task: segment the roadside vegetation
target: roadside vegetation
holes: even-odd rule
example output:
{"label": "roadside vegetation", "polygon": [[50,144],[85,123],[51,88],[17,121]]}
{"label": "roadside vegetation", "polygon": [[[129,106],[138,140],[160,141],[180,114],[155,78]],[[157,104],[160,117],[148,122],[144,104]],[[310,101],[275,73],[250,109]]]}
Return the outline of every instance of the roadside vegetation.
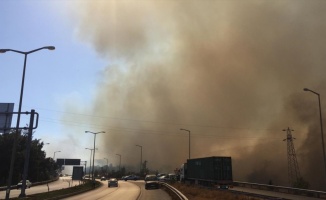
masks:
{"label": "roadside vegetation", "polygon": [[[57,175],[58,166],[52,158],[46,157],[46,151],[42,150],[45,143],[38,139],[34,139],[31,141],[30,154],[30,160],[28,170],[28,178],[32,183],[50,180],[55,178]],[[14,131],[9,133],[0,135],[0,155],[1,159],[0,166],[0,186],[6,186],[7,184],[8,177],[14,140],[15,135]],[[24,168],[25,152],[26,147],[27,135],[24,131],[19,135],[17,139],[17,150],[15,158],[15,164],[13,170],[12,185],[16,185],[21,180],[22,174],[22,169]]]}
{"label": "roadside vegetation", "polygon": [[258,198],[249,197],[244,195],[242,195],[234,194],[227,190],[217,190],[205,188],[187,184],[183,184],[176,182],[172,184],[171,185],[177,189],[182,193],[190,200],[258,200]]}

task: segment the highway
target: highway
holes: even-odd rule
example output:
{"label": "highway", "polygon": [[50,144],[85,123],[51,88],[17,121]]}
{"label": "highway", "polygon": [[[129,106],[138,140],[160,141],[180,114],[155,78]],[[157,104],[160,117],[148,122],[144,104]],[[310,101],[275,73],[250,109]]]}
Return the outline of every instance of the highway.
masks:
{"label": "highway", "polygon": [[[164,200],[171,200],[170,196],[164,191],[160,189],[150,190],[145,190],[144,185],[144,181],[141,180],[137,181],[119,181],[119,187],[107,187],[107,181],[100,181],[104,184],[96,189],[91,191],[74,196],[65,199],[70,200],[109,200],[113,199],[136,200],[149,200],[153,199]],[[71,182],[71,177],[60,177],[60,180],[50,183],[49,184],[49,191],[58,190],[64,188],[68,188],[70,183],[70,186],[74,185],[78,185],[80,183],[77,181]],[[26,195],[29,195],[37,193],[43,193],[48,191],[48,185],[39,185],[37,186],[33,186],[25,190]],[[21,192],[21,190],[12,189],[10,193],[10,198],[18,197]],[[0,199],[5,199],[5,195],[6,195],[5,191],[0,191]]]}
{"label": "highway", "polygon": [[[107,181],[101,181],[103,185],[96,189],[91,191],[67,198],[67,200],[109,200],[113,199],[136,200],[149,200],[153,199],[166,200],[171,200],[171,197],[164,191],[160,189],[152,190],[145,190],[144,185],[144,181],[140,180],[138,181],[119,181],[119,187],[107,187]],[[25,190],[27,195],[46,192],[48,191],[48,186],[50,191],[56,190],[79,184],[78,181],[71,182],[71,177],[62,177],[57,181],[53,182],[48,185],[44,185],[33,186]],[[316,200],[316,198],[303,196],[299,196],[290,194],[275,192],[242,187],[234,187],[229,190],[237,191],[258,194],[287,199],[304,200]],[[18,197],[21,192],[21,190],[12,189],[10,193],[10,198]],[[0,199],[5,199],[5,191],[0,191]]]}
{"label": "highway", "polygon": [[144,181],[141,180],[137,181],[119,181],[119,187],[107,187],[107,181],[100,181],[104,184],[102,186],[94,190],[78,195],[67,198],[64,200],[114,200],[118,199],[131,200],[150,200],[154,199],[161,200],[171,200],[171,197],[164,191],[160,189],[149,190],[145,190],[144,185]]}

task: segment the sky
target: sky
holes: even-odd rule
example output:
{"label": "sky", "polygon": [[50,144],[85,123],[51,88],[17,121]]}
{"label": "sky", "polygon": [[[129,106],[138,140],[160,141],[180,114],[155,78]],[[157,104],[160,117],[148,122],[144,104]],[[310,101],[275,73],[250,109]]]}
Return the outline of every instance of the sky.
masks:
{"label": "sky", "polygon": [[[325,182],[323,166],[317,96],[302,90],[306,87],[318,92],[323,96],[326,92],[325,79],[326,25],[325,2],[320,0],[308,1],[289,0],[275,1],[242,0],[228,1],[221,0],[211,1],[133,1],[129,0],[117,1],[73,1],[24,1],[14,2],[5,0],[0,2],[1,24],[0,47],[26,51],[49,45],[57,47],[54,51],[44,50],[28,55],[26,77],[22,110],[35,109],[40,115],[39,125],[33,136],[51,144],[43,146],[48,156],[53,157],[53,152],[59,151],[55,157],[89,159],[90,152],[84,148],[93,148],[94,135],[84,131],[106,131],[96,136],[96,164],[104,166],[106,157],[113,166],[117,166],[119,158],[116,154],[122,154],[122,165],[133,171],[138,171],[141,149],[135,145],[142,145],[142,158],[152,170],[170,172],[185,162],[189,155],[188,146],[188,132],[179,129],[191,130],[191,158],[214,156],[232,156],[234,180],[263,183],[272,182],[279,185],[288,185],[287,154],[286,132],[281,131],[290,127],[295,138],[294,144],[302,177],[310,183],[313,189],[325,188]],[[0,55],[1,78],[0,83],[0,102],[12,102],[18,104],[24,56],[10,51]],[[25,117],[20,124],[29,123]],[[322,108],[325,102],[322,97]]]}
{"label": "sky", "polygon": [[[48,157],[53,157],[54,151],[61,151],[60,153],[56,153],[56,157],[69,158],[76,158],[72,155],[69,155],[69,147],[72,143],[67,133],[69,130],[63,125],[71,123],[75,127],[80,127],[79,131],[84,132],[90,128],[77,122],[63,122],[61,116],[68,111],[65,109],[75,103],[87,106],[94,96],[94,88],[98,83],[100,75],[100,71],[104,66],[104,60],[87,44],[79,40],[76,34],[76,24],[71,13],[69,2],[61,1],[21,1],[17,2],[7,1],[1,1],[0,4],[2,31],[0,40],[1,48],[7,48],[22,51],[28,51],[45,46],[55,46],[55,51],[43,50],[28,55],[27,60],[24,91],[22,107],[22,111],[29,111],[33,109],[40,114],[39,127],[35,130],[34,138],[39,139],[45,143],[51,143],[44,146]],[[2,76],[0,89],[2,94],[0,98],[0,102],[5,103],[15,103],[15,107],[14,111],[18,111],[21,84],[24,59],[24,55],[10,52],[1,55],[0,62]],[[85,148],[91,148],[94,146],[88,141],[94,137],[85,134],[85,138],[81,145]],[[29,123],[29,118],[22,116],[21,123],[22,127]],[[87,155],[87,157],[83,156],[82,161],[89,157],[89,151],[80,148],[81,153]],[[79,114],[90,114],[82,110]],[[13,123],[13,127],[17,123],[14,116]],[[64,146],[68,146],[66,151]]]}

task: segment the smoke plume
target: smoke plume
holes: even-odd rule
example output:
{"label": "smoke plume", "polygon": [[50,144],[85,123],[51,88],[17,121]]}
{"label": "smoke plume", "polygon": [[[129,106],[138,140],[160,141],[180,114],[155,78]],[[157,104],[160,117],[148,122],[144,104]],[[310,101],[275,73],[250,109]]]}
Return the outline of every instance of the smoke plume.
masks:
{"label": "smoke plume", "polygon": [[107,131],[99,143],[111,154],[122,153],[122,164],[133,166],[135,171],[139,170],[140,148],[135,145],[142,145],[142,160],[148,161],[147,168],[169,173],[188,159],[188,132],[179,129],[183,128],[191,131],[190,157],[232,156],[234,180],[256,182],[267,184],[270,180],[276,185],[288,185],[287,154],[284,129],[288,127],[295,130],[292,134],[296,139],[294,143],[301,173],[314,189],[326,189],[321,146],[318,101],[317,96],[302,89],[307,87],[321,94],[322,107],[325,107],[326,91],[324,86],[326,50],[326,2],[317,0],[313,1],[236,1],[144,1],[90,1],[83,6],[80,15],[79,35],[82,40],[90,43],[102,57],[107,59],[107,65],[101,76],[92,110],[94,115],[90,123]]}

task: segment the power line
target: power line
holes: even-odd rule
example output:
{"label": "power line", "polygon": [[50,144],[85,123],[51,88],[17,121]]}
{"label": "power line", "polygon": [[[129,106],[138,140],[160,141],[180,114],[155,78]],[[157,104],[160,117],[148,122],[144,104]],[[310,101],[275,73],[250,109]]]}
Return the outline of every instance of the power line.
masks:
{"label": "power line", "polygon": [[86,114],[79,113],[75,113],[60,111],[48,109],[40,108],[37,109],[43,110],[47,110],[49,111],[62,113],[66,114],[83,116],[95,118],[108,119],[126,121],[138,122],[147,123],[161,124],[163,125],[186,126],[197,127],[208,128],[225,129],[242,130],[246,130],[265,131],[269,131],[276,132],[279,130],[273,129],[269,129],[249,128],[240,127],[220,126],[210,125],[194,124],[182,123],[162,122],[147,120],[141,120],[126,118],[122,118],[105,116],[101,116]]}

